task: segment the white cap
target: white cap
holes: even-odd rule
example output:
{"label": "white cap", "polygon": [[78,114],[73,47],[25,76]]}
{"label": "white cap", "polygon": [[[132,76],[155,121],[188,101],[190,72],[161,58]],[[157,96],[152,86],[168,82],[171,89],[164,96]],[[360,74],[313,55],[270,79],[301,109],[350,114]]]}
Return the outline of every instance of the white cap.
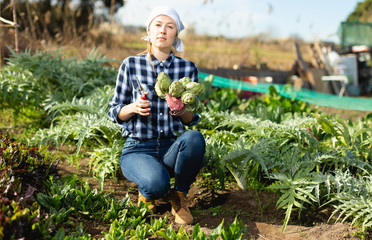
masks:
{"label": "white cap", "polygon": [[[160,15],[165,15],[171,18],[175,21],[177,28],[177,36],[184,28],[184,26],[178,14],[175,10],[174,8],[167,6],[158,6],[152,10],[145,23],[147,32],[148,30],[150,25],[154,18],[155,18]],[[173,43],[173,45],[176,49],[179,52],[183,52],[184,48],[184,46],[182,40],[177,37]],[[150,40],[148,36],[147,36],[140,38],[143,40],[149,41]]]}

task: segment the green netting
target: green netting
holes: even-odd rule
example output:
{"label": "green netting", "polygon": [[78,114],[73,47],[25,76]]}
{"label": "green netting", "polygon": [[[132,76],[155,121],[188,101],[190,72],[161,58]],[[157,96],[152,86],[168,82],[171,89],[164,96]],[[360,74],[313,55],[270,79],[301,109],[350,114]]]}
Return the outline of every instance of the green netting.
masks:
{"label": "green netting", "polygon": [[371,47],[372,47],[372,23],[368,22],[367,23],[363,23],[355,21],[356,22],[342,22],[339,27],[338,31],[338,35],[342,47],[346,47],[356,45],[365,45]]}
{"label": "green netting", "polygon": [[[262,83],[253,84],[249,82],[242,81],[216,76],[214,76],[212,86],[224,88],[231,88],[244,90],[263,93],[269,93],[269,86],[274,86],[279,94],[285,97],[303,101],[311,104],[336,108],[342,109],[355,110],[368,111],[372,111],[372,99],[367,99],[341,96],[318,92],[307,89],[302,89],[297,91],[290,85]],[[200,72],[198,76],[203,79],[211,75],[209,74]]]}

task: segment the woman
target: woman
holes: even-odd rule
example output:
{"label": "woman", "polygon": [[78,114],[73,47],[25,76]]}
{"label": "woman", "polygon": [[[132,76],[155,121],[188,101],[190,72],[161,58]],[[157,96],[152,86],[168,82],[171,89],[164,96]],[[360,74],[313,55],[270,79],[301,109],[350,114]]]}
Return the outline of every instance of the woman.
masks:
{"label": "woman", "polygon": [[[190,77],[193,81],[198,82],[198,69],[194,63],[173,55],[172,46],[179,52],[183,50],[183,42],[177,37],[184,27],[177,13],[173,8],[162,6],[152,10],[146,22],[147,36],[141,39],[148,41],[148,48],[143,54],[126,58],[119,69],[115,90],[110,105],[109,116],[112,121],[123,127],[122,134],[126,140],[120,160],[121,169],[125,177],[138,185],[139,197],[139,202],[148,203],[151,210],[156,211],[155,200],[160,198],[169,192],[172,206],[172,213],[175,217],[175,222],[181,224],[193,224],[193,216],[186,205],[185,197],[201,168],[203,163],[205,151],[205,140],[200,132],[192,130],[186,131],[184,125],[190,126],[196,124],[199,120],[198,114],[188,112],[185,108],[178,111],[170,111],[167,102],[157,96],[154,90],[157,77],[161,72],[167,73],[171,80],[175,81],[185,77]],[[146,99],[142,98],[138,92],[139,85],[137,79],[140,83],[141,87],[145,89]],[[175,183],[173,189],[169,180],[174,177]]]}

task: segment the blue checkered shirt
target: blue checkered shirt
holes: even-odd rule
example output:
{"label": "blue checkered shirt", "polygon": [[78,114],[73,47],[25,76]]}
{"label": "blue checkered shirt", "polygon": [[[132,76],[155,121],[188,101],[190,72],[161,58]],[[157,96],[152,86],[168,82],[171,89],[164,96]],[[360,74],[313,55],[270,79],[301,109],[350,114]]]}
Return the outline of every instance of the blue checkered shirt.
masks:
{"label": "blue checkered shirt", "polygon": [[[181,121],[180,117],[173,116],[169,114],[170,110],[166,101],[158,97],[154,89],[156,81],[156,77],[161,72],[167,73],[172,81],[178,80],[184,77],[190,77],[193,82],[198,82],[198,70],[196,66],[193,62],[177,57],[172,53],[166,60],[161,62],[152,56],[152,61],[156,74],[155,74],[148,55],[144,54],[129,57],[123,60],[118,72],[116,84],[112,99],[109,104],[109,111],[108,115],[110,120],[122,127],[122,133],[123,137],[131,137],[142,140],[162,138],[175,138],[180,133],[185,132],[185,127]],[[136,80],[137,77],[145,91],[150,92],[146,97],[150,102],[151,116],[143,116],[136,114],[127,121],[121,121],[118,117],[118,113],[122,107],[133,102],[140,97]],[[199,114],[193,114],[193,121],[187,125],[191,126],[196,124],[199,120]]]}

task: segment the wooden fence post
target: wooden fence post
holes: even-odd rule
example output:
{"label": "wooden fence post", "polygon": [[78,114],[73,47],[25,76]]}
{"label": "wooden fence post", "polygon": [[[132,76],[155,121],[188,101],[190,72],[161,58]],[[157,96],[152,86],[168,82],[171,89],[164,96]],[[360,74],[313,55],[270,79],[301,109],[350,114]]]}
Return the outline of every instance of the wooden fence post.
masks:
{"label": "wooden fence post", "polygon": [[[16,0],[12,0],[13,14],[13,22],[3,18],[0,15],[0,28],[3,27],[14,27],[15,29],[15,50],[17,54],[19,51],[19,44],[18,31],[18,27],[16,13]],[[3,55],[3,47],[4,46],[0,45],[0,69],[2,65]],[[1,9],[1,2],[0,4],[0,11]],[[1,14],[1,10],[0,12]],[[3,23],[5,24],[2,24]]]}
{"label": "wooden fence post", "polygon": [[19,52],[19,48],[18,41],[19,43],[18,34],[18,29],[16,13],[16,5],[15,1],[17,0],[12,0],[13,10],[13,20],[15,31],[15,50],[17,54]]}

